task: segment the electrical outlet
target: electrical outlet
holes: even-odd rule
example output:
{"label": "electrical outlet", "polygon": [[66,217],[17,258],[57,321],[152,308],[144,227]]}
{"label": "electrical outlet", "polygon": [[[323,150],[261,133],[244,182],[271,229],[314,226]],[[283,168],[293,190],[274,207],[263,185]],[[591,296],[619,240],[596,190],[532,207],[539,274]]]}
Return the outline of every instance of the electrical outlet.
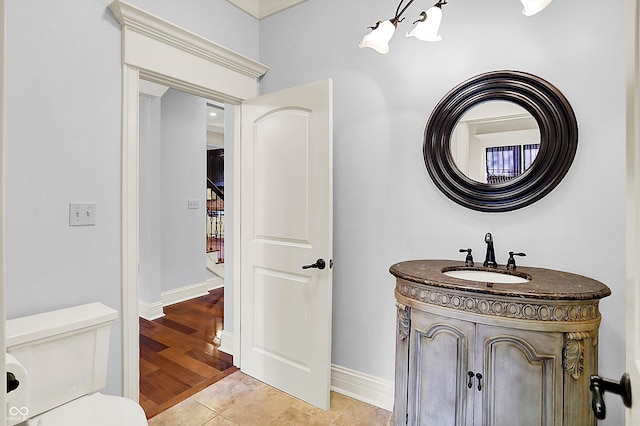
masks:
{"label": "electrical outlet", "polygon": [[95,203],[75,203],[71,202],[73,203],[69,203],[69,226],[88,226],[96,224],[96,207]]}
{"label": "electrical outlet", "polygon": [[196,200],[188,200],[188,209],[198,209],[199,207],[199,200],[195,199]]}

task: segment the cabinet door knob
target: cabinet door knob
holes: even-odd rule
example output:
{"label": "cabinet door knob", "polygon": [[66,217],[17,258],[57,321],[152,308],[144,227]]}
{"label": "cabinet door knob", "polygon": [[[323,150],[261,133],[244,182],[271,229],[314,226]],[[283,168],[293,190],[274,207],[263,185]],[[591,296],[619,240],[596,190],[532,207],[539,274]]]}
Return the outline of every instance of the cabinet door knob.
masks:
{"label": "cabinet door knob", "polygon": [[473,384],[472,383],[474,377],[474,373],[472,371],[468,371],[468,383],[467,385],[469,389],[472,388]]}
{"label": "cabinet door knob", "polygon": [[483,377],[481,373],[477,373],[476,376],[476,377],[478,380],[478,384],[477,388],[479,392],[480,391],[482,390],[482,379]]}

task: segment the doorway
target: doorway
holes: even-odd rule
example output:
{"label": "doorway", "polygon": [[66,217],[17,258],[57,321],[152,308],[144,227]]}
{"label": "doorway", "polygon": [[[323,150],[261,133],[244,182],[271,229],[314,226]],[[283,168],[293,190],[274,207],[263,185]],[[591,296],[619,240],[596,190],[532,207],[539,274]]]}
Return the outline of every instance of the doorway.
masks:
{"label": "doorway", "polygon": [[[138,211],[139,190],[138,183],[138,160],[139,84],[140,78],[168,86],[218,102],[237,106],[243,99],[257,96],[257,79],[267,71],[267,67],[246,57],[207,40],[123,2],[115,1],[108,6],[122,26],[123,68],[122,201],[122,329],[123,361],[123,396],[138,401],[139,389],[138,262],[139,258],[138,246],[139,240]],[[225,324],[239,324],[239,297],[232,296],[239,293],[237,281],[229,277],[229,272],[239,277],[239,262],[234,262],[232,269],[227,267],[226,279],[228,291],[225,300]],[[229,333],[231,342],[226,343],[223,336],[222,346],[227,346],[234,355],[234,364],[239,362],[239,333]],[[228,236],[231,227],[235,235],[239,235],[239,220],[235,220],[230,228],[227,201],[226,232]],[[233,165],[234,180],[240,169],[238,156],[234,156]],[[239,259],[239,245],[233,245],[234,258]],[[230,139],[235,141],[236,129],[240,123],[234,119],[234,134]],[[238,215],[240,211],[235,209],[232,216]],[[230,320],[228,311],[233,311]],[[231,251],[227,245],[227,255]]]}
{"label": "doorway", "polygon": [[207,227],[213,224],[214,232],[219,230],[222,224],[210,219],[218,219],[219,211],[211,212],[210,208],[216,204],[207,188],[207,142],[208,108],[206,99],[141,80],[139,120],[139,254],[139,282],[140,316],[150,321],[163,316],[163,308],[168,305],[203,295],[210,289],[223,286],[222,274],[215,275],[216,270],[205,262],[207,252],[212,246],[207,240],[211,232]]}
{"label": "doorway", "polygon": [[140,79],[139,132],[139,219],[140,369],[140,402],[149,418],[207,386],[233,370],[232,356],[219,351],[224,313],[223,249],[224,203],[224,105],[219,106],[203,98]]}

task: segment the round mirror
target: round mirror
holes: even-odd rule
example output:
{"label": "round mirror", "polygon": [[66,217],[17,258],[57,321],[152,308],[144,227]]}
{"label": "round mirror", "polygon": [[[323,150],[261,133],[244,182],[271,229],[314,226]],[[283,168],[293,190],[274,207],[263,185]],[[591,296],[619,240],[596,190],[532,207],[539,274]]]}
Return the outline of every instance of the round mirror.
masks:
{"label": "round mirror", "polygon": [[436,106],[427,124],[423,149],[425,163],[431,177],[438,188],[453,201],[471,209],[489,212],[497,212],[514,210],[535,202],[551,191],[565,176],[575,156],[578,135],[576,119],[571,106],[561,92],[545,80],[527,73],[512,71],[498,71],[479,75],[455,87]]}

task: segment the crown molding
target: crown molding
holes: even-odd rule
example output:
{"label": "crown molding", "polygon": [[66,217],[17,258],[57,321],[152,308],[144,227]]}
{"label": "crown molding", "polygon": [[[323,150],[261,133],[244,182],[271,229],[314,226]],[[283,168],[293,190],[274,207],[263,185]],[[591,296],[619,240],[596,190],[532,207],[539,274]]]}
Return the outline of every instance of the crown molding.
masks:
{"label": "crown molding", "polygon": [[305,1],[307,0],[226,0],[229,2],[259,20],[275,14]]}

